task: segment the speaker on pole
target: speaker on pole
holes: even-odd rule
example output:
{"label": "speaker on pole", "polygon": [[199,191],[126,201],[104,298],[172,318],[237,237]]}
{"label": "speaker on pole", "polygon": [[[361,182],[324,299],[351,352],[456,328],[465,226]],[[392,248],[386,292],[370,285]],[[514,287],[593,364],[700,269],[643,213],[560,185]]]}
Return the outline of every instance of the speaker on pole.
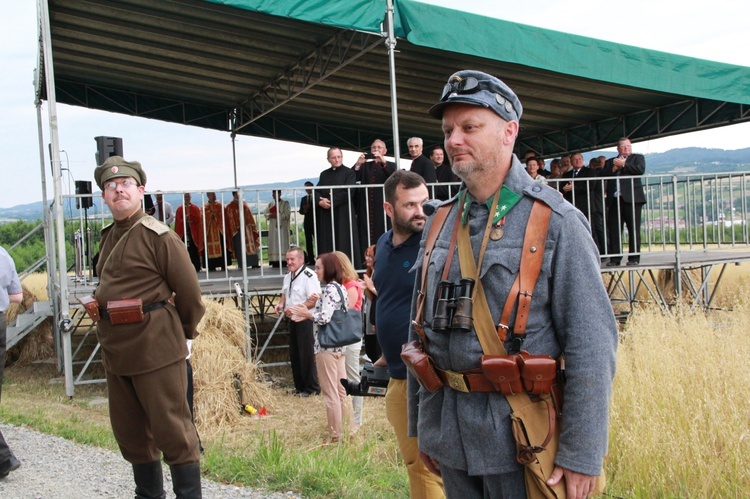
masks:
{"label": "speaker on pole", "polygon": [[76,195],[89,195],[86,197],[76,197],[76,209],[86,208],[85,209],[92,207],[93,203],[93,198],[91,197],[92,191],[92,183],[89,181],[75,181],[75,191]]}
{"label": "speaker on pole", "polygon": [[103,164],[106,160],[108,158],[112,156],[124,156],[123,151],[123,142],[121,138],[115,137],[99,136],[94,138],[97,144],[97,151],[96,155],[97,165]]}

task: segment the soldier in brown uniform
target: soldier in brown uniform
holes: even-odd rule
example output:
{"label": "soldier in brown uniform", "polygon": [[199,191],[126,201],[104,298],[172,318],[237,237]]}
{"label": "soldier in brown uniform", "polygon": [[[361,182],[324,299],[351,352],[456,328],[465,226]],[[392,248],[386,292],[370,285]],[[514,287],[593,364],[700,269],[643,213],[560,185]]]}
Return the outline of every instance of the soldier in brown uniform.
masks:
{"label": "soldier in brown uniform", "polygon": [[[197,336],[196,327],[204,313],[199,284],[183,242],[163,224],[144,214],[141,208],[146,176],[139,163],[126,161],[121,157],[114,156],[95,169],[95,179],[115,221],[103,229],[97,271],[101,279],[95,295],[102,318],[98,323],[98,334],[107,379],[111,425],[123,457],[133,465],[136,498],[164,498],[161,455],[170,467],[176,498],[201,498],[199,442],[187,402],[186,340]],[[112,312],[110,300],[142,299],[143,321],[122,324]]]}

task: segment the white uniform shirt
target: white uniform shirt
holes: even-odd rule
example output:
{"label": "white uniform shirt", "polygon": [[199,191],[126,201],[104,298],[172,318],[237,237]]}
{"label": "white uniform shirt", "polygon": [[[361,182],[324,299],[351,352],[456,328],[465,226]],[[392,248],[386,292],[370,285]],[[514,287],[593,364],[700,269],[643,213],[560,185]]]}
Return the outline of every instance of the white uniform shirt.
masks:
{"label": "white uniform shirt", "polygon": [[314,271],[306,267],[302,267],[292,276],[291,272],[287,273],[284,277],[282,289],[282,294],[286,296],[285,308],[304,303],[313,294],[320,295],[321,291],[320,283]]}

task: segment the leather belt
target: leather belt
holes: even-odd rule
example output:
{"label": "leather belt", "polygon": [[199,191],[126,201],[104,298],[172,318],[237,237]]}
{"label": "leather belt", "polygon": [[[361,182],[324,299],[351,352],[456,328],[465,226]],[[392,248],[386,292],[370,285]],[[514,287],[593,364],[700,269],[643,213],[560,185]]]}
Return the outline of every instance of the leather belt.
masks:
{"label": "leather belt", "polygon": [[467,393],[470,392],[493,392],[498,391],[493,385],[485,376],[481,371],[470,371],[458,372],[441,369],[435,366],[435,370],[439,378],[443,383],[444,386],[448,386],[454,390]]}
{"label": "leather belt", "polygon": [[[142,310],[144,314],[148,313],[163,307],[167,305],[168,301],[166,300],[161,301],[142,306]],[[109,320],[109,314],[106,308],[99,308],[99,313],[101,318]]]}

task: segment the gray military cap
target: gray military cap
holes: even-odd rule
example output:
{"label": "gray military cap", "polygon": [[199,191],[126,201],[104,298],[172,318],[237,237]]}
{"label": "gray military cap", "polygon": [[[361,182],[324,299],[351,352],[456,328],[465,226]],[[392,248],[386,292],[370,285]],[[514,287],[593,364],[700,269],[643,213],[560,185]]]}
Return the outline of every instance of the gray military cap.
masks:
{"label": "gray military cap", "polygon": [[483,72],[471,70],[462,70],[453,74],[445,85],[439,102],[430,108],[429,113],[433,117],[441,119],[445,107],[451,104],[459,103],[484,107],[492,110],[506,121],[514,121],[519,122],[522,114],[523,108],[516,94],[500,79]]}

